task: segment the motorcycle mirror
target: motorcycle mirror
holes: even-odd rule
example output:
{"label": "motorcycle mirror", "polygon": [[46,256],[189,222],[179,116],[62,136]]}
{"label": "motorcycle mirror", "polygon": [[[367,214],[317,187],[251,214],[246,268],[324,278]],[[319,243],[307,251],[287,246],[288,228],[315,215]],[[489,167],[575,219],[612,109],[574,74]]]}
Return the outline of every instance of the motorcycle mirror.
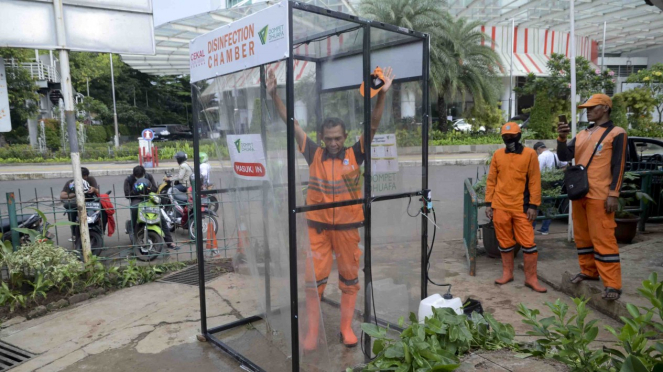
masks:
{"label": "motorcycle mirror", "polygon": [[108,190],[106,194],[110,195],[112,192],[112,190],[109,190],[109,192]]}

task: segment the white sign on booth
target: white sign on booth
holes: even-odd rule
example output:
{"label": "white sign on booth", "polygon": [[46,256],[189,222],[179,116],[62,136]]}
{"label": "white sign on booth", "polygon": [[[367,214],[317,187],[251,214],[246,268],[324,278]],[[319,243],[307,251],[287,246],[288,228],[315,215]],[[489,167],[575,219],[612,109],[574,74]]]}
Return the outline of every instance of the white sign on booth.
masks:
{"label": "white sign on booth", "polygon": [[283,1],[279,3],[193,39],[190,43],[190,75],[191,83],[227,74],[289,57],[288,1]]}
{"label": "white sign on booth", "polygon": [[7,83],[4,60],[0,56],[0,132],[10,132],[11,130],[10,110],[8,98],[8,90]]}
{"label": "white sign on booth", "polygon": [[268,180],[265,155],[261,137],[260,134],[246,134],[244,135],[227,135],[227,143],[233,169],[235,176],[242,179],[255,180]]}

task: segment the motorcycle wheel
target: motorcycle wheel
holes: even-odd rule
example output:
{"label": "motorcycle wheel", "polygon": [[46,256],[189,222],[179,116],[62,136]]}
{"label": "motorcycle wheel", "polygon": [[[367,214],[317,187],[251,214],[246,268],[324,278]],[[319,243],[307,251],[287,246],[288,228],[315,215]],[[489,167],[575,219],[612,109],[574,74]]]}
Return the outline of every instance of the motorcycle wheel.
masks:
{"label": "motorcycle wheel", "polygon": [[104,242],[103,241],[103,237],[101,233],[93,230],[89,232],[90,237],[90,241],[91,251],[93,255],[98,257],[101,256],[103,249]]}
{"label": "motorcycle wheel", "polygon": [[[89,231],[91,253],[95,256],[101,256],[101,252],[103,251],[103,237],[100,232],[93,230]],[[82,258],[82,246],[80,236],[79,234],[76,234],[75,251],[80,252]]]}
{"label": "motorcycle wheel", "polygon": [[150,230],[147,231],[148,234],[147,239],[147,245],[143,244],[142,243],[144,240],[144,232],[145,231],[141,230],[136,233],[136,242],[142,242],[140,244],[136,244],[134,248],[134,252],[137,259],[145,262],[154,260],[159,256],[163,249],[164,245],[164,241],[163,237],[154,231]]}
{"label": "motorcycle wheel", "polygon": [[217,212],[219,208],[218,199],[213,195],[209,195],[209,200],[210,202],[208,206],[211,211],[216,213]]}
{"label": "motorcycle wheel", "polygon": [[[202,217],[202,231],[205,238],[207,235],[207,230],[210,224],[212,224],[214,228],[214,232],[218,234],[218,222],[213,215],[207,213],[203,213],[201,217]],[[195,221],[194,217],[189,220],[189,236],[191,240],[195,240],[196,230]]]}

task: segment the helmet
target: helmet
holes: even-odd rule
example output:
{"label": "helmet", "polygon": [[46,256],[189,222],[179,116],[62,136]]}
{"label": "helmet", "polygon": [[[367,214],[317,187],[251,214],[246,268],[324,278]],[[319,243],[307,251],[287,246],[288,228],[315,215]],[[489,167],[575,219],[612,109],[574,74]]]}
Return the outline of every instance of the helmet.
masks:
{"label": "helmet", "polygon": [[[90,189],[90,185],[86,180],[82,180],[83,189],[84,193],[88,193]],[[68,186],[70,193],[74,193],[75,191],[75,182],[73,179],[69,184]]]}
{"label": "helmet", "polygon": [[145,178],[141,178],[136,181],[133,186],[134,193],[140,195],[146,195],[150,192],[150,188],[151,184],[149,180]]}
{"label": "helmet", "polygon": [[187,158],[188,158],[186,153],[182,151],[180,151],[175,154],[174,158],[177,160],[178,164],[181,164],[187,160]]}
{"label": "helmet", "polygon": [[203,163],[207,163],[209,159],[207,154],[205,152],[201,152],[200,154],[199,152],[200,162]]}

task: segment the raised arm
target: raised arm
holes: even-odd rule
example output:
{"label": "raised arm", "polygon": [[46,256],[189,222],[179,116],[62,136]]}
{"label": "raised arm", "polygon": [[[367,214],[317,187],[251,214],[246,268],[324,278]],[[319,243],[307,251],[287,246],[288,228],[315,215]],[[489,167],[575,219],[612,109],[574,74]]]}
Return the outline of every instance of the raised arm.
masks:
{"label": "raised arm", "polygon": [[379,92],[377,96],[377,101],[375,106],[373,109],[371,117],[371,137],[369,142],[372,142],[380,123],[384,110],[386,94],[390,88],[395,77],[393,71],[391,67],[387,67],[383,74],[384,80],[384,84],[382,88]]}
{"label": "raised arm", "polygon": [[[277,81],[273,71],[270,70],[266,81],[267,93],[271,96],[273,100],[279,115],[283,121],[287,123],[287,111],[286,107],[280,98],[277,93]],[[306,134],[300,126],[297,120],[294,120],[295,137],[299,148],[303,148],[304,143],[306,139]]]}

